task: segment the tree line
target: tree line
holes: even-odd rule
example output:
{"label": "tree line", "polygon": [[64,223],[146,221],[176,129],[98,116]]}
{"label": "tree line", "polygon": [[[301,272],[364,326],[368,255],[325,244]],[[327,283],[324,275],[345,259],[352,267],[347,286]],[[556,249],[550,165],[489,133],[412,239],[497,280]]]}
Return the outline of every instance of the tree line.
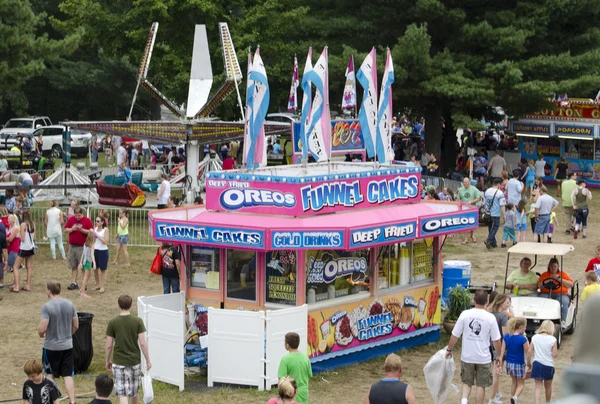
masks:
{"label": "tree line", "polygon": [[[474,126],[482,119],[495,119],[497,105],[512,117],[553,106],[547,101],[553,93],[594,98],[600,86],[600,1],[590,0],[343,0],[0,0],[0,121],[29,114],[48,115],[54,120],[103,120],[122,119],[127,115],[135,87],[135,75],[150,26],[155,21],[160,23],[148,77],[167,97],[180,104],[186,101],[195,24],[206,24],[211,54],[215,90],[225,78],[217,23],[228,22],[241,67],[245,73],[247,47],[260,45],[271,88],[271,113],[286,108],[294,55],[298,56],[301,73],[309,45],[317,55],[325,44],[329,47],[330,91],[331,108],[339,110],[345,79],[344,74],[349,56],[354,54],[357,68],[373,45],[377,48],[379,77],[383,74],[385,47],[392,49],[396,79],[393,86],[394,110],[406,114],[413,119],[426,118],[426,145],[429,150],[438,151],[445,136],[451,139],[456,128]],[[149,119],[157,113],[150,96],[141,91],[134,112],[134,119]],[[229,97],[215,113],[224,119],[240,119],[236,97]],[[363,92],[358,88],[359,101]]]}

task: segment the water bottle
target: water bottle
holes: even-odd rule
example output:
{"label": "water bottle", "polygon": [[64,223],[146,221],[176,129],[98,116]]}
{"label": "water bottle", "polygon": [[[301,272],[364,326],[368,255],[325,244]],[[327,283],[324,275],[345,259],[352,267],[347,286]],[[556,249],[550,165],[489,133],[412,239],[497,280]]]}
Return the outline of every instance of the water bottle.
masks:
{"label": "water bottle", "polygon": [[517,285],[515,282],[513,289],[513,293],[514,295],[518,295],[519,289],[518,283]]}

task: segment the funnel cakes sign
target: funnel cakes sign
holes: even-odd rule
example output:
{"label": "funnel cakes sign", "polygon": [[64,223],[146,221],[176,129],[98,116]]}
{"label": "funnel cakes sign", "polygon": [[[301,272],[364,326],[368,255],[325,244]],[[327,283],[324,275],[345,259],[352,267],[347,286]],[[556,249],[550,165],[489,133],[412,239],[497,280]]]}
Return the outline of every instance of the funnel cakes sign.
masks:
{"label": "funnel cakes sign", "polygon": [[368,172],[320,176],[294,177],[242,174],[208,173],[206,181],[206,205],[209,210],[247,212],[270,214],[281,214],[291,216],[302,216],[337,212],[355,208],[362,208],[414,202],[419,201],[420,173],[416,168],[405,169],[390,169]]}

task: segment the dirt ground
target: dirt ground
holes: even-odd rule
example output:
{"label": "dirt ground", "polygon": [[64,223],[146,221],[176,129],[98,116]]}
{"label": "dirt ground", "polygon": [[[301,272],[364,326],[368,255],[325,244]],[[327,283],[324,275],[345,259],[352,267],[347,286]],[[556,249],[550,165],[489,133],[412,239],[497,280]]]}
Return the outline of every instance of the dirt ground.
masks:
{"label": "dirt ground", "polygon": [[[80,299],[77,293],[65,290],[71,276],[64,261],[51,261],[48,246],[42,246],[40,254],[34,258],[33,291],[17,294],[7,293],[6,288],[0,292],[4,299],[0,304],[0,317],[2,324],[0,331],[0,361],[3,370],[0,376],[0,402],[13,399],[20,403],[22,384],[26,378],[22,370],[24,362],[30,358],[40,359],[43,342],[37,335],[36,329],[38,325],[41,306],[47,299],[44,283],[47,279],[59,279],[63,284],[63,295],[74,302],[78,311],[94,313],[93,338],[95,353],[91,367],[85,374],[76,376],[76,394],[87,398],[79,398],[77,403],[86,403],[92,400],[94,377],[104,371],[104,332],[109,319],[118,314],[117,297],[125,292],[133,296],[161,294],[162,288],[161,279],[148,271],[153,255],[152,249],[132,249],[132,264],[130,268],[109,265],[108,280],[106,291],[103,295],[93,294],[91,299]],[[374,360],[314,376],[310,382],[310,403],[362,403],[370,385],[382,376],[383,357]],[[473,265],[473,283],[478,284],[489,284],[494,281],[501,285],[503,281],[506,258],[506,250],[499,248],[488,252],[483,243],[488,229],[481,227],[476,233],[478,244],[461,245],[462,236],[447,239],[444,248],[444,260],[457,259],[470,261]],[[254,389],[226,389],[197,392],[189,388],[201,378],[192,375],[186,382],[186,391],[179,393],[176,387],[154,382],[155,403],[206,403],[216,404],[235,403],[263,403],[276,392],[259,392]],[[565,262],[565,269],[571,277],[583,283],[583,272],[588,260],[592,257],[600,234],[596,212],[600,212],[600,191],[593,190],[595,200],[591,206],[590,227],[587,239],[574,240],[564,234],[564,219],[562,214],[558,214],[559,226],[553,241],[557,243],[573,243],[576,249]],[[442,331],[442,340],[438,343],[399,352],[404,361],[403,379],[414,387],[419,403],[431,403],[432,399],[425,385],[422,369],[431,355],[445,346],[448,338]],[[559,397],[561,376],[565,368],[569,366],[574,344],[574,336],[565,336],[556,365],[557,371],[554,386],[554,396]],[[521,402],[533,403],[533,381],[527,381]],[[506,402],[510,394],[510,379],[503,375],[500,387]],[[460,403],[459,395],[448,398],[447,403]],[[460,389],[460,381],[458,371],[453,380]],[[455,363],[459,366],[460,352],[455,352]],[[510,266],[515,268],[519,258],[515,257]],[[12,282],[12,276],[8,273],[5,283]],[[555,195],[555,189],[551,187],[551,195]],[[540,270],[545,266],[542,261]]]}

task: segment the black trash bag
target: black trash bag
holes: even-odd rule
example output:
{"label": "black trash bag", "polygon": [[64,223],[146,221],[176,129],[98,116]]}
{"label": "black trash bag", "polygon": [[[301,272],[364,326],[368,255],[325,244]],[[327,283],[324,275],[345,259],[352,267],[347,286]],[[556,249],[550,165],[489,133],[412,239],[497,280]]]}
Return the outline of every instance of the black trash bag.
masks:
{"label": "black trash bag", "polygon": [[76,373],[83,373],[88,369],[91,363],[93,356],[92,327],[92,321],[95,316],[91,313],[78,312],[79,327],[73,336],[73,353],[74,369]]}

